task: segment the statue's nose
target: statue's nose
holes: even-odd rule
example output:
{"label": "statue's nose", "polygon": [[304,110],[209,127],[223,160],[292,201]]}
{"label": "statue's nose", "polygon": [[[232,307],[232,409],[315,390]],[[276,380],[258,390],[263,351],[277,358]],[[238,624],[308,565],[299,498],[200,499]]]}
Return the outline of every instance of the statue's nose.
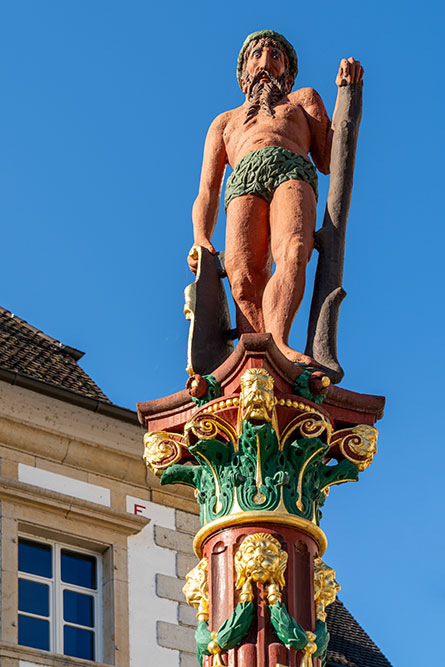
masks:
{"label": "statue's nose", "polygon": [[269,72],[272,60],[272,55],[269,49],[265,48],[262,52],[259,64],[260,64],[261,69],[264,69]]}

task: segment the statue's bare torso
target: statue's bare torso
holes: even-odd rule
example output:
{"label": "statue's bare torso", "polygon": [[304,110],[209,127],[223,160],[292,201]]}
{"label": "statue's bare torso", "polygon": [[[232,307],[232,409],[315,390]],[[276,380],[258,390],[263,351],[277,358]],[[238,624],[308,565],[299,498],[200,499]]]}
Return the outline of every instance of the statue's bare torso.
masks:
{"label": "statue's bare torso", "polygon": [[222,137],[226,152],[226,158],[232,169],[246,154],[268,146],[279,146],[308,158],[311,152],[314,163],[322,173],[328,173],[332,132],[330,128],[330,121],[320,96],[311,88],[305,88],[286,95],[274,108],[274,118],[261,111],[247,123],[245,123],[247,102],[237,108],[223,113],[214,122],[222,127]]}

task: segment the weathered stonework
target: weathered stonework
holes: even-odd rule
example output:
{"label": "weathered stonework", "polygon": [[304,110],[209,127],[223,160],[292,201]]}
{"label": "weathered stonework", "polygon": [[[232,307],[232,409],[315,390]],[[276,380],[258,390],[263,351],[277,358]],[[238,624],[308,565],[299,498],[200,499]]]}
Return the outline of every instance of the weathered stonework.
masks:
{"label": "weathered stonework", "polygon": [[[113,663],[117,667],[146,667],[146,654],[152,655],[157,667],[175,667],[197,665],[194,653],[194,619],[184,601],[182,590],[185,574],[197,562],[191,545],[198,519],[192,491],[179,488],[165,491],[154,478],[147,487],[141,447],[141,427],[19,387],[0,381],[0,594],[0,664],[4,667],[89,667]],[[93,662],[17,645],[17,544],[19,535],[28,535],[36,540],[49,538],[72,547],[86,548],[102,554],[103,570],[102,592],[103,598],[104,643],[102,660]]]}

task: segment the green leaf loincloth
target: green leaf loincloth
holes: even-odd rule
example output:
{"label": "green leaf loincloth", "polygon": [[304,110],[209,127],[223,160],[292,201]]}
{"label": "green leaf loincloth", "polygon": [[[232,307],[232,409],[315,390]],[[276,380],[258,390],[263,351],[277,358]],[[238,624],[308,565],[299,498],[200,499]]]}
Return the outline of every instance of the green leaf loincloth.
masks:
{"label": "green leaf loincloth", "polygon": [[308,159],[287,149],[276,146],[270,146],[255,151],[244,156],[237,165],[227,181],[225,193],[225,208],[226,212],[231,200],[242,195],[251,194],[264,198],[270,204],[277,187],[282,183],[289,180],[300,180],[308,183],[313,188],[316,199],[318,202],[318,182],[316,169]]}

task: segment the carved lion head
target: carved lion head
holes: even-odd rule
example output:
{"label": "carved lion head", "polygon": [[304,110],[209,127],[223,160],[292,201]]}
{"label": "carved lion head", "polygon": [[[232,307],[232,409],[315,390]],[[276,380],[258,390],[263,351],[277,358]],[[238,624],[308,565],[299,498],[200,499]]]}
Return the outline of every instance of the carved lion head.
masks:
{"label": "carved lion head", "polygon": [[288,556],[286,552],[282,550],[279,541],[269,534],[265,533],[256,533],[245,538],[239,548],[235,556],[235,567],[237,574],[236,588],[241,589],[245,583],[251,580],[266,583],[275,583],[281,588],[285,586],[284,573],[286,568]]}

